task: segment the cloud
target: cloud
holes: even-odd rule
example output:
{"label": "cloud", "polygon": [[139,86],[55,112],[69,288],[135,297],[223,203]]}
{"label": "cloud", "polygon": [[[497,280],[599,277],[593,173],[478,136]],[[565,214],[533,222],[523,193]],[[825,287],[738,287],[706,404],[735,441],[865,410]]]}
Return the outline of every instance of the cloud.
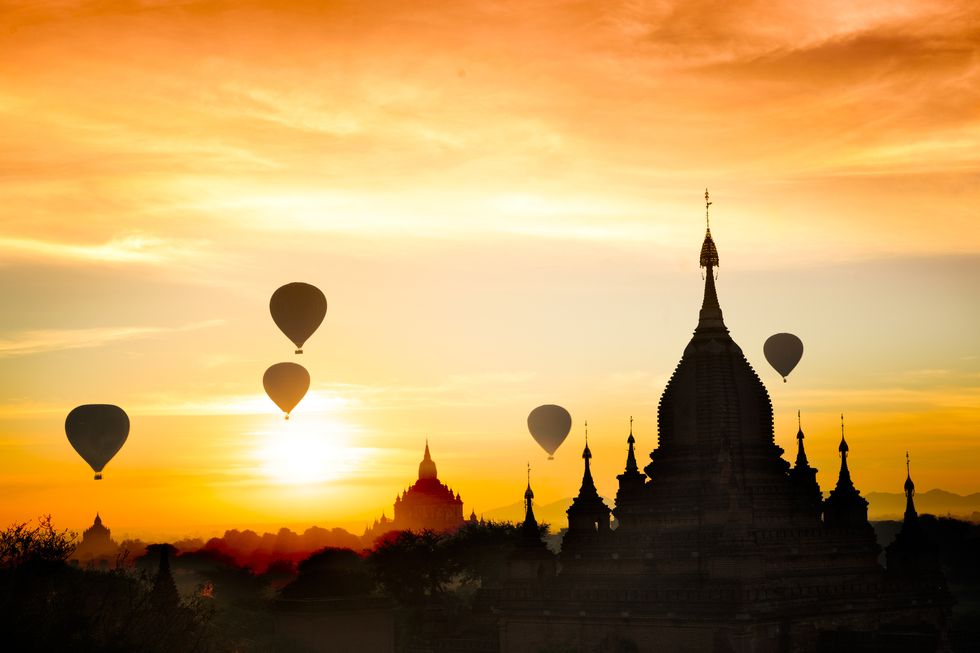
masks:
{"label": "cloud", "polygon": [[208,320],[174,327],[107,327],[80,329],[58,329],[24,331],[9,337],[0,339],[0,358],[6,357],[21,356],[64,350],[98,347],[121,341],[146,338],[171,333],[190,331],[222,325],[223,320]]}
{"label": "cloud", "polygon": [[194,248],[190,245],[177,243],[173,241],[152,236],[134,234],[117,238],[98,244],[81,244],[29,238],[7,237],[0,237],[0,250],[8,260],[19,258],[64,261],[78,261],[114,264],[160,264],[188,256]]}

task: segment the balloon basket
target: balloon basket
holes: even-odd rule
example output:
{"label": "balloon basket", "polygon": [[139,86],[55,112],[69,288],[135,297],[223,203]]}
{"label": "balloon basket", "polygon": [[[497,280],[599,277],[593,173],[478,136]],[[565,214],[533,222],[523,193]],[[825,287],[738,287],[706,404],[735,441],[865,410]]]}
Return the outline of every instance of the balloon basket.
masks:
{"label": "balloon basket", "polygon": [[548,459],[549,460],[554,460],[554,457],[553,456],[549,456]]}
{"label": "balloon basket", "polygon": [[302,354],[303,352],[303,350],[301,349],[296,349],[295,352],[295,354]]}
{"label": "balloon basket", "polygon": [[102,480],[102,474],[100,473],[96,473],[94,476],[94,480]]}
{"label": "balloon basket", "polygon": [[287,422],[289,420],[289,416],[287,413],[284,417],[284,418]]}

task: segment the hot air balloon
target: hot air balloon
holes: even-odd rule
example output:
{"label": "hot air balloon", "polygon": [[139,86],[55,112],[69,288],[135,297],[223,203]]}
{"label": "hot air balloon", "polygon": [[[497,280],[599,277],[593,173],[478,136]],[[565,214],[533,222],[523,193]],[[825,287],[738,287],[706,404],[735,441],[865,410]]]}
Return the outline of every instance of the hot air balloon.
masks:
{"label": "hot air balloon", "polygon": [[95,473],[94,480],[101,480],[103,468],[121,448],[126,441],[130,430],[130,422],[126,413],[118,406],[106,404],[89,404],[76,407],[68,415],[65,422],[65,429],[69,442],[76,451],[92,468]]}
{"label": "hot air balloon", "polygon": [[535,440],[549,455],[549,460],[553,459],[555,452],[563,442],[570,431],[572,420],[570,414],[563,407],[555,405],[543,405],[532,410],[527,419],[528,429]]}
{"label": "hot air balloon", "polygon": [[301,365],[290,362],[284,362],[273,365],[267,369],[263,377],[263,385],[268,395],[285,414],[285,419],[289,420],[289,414],[304,397],[310,387],[310,376],[307,370]]}
{"label": "hot air balloon", "polygon": [[270,300],[270,313],[277,326],[296,346],[296,354],[301,354],[304,343],[317,329],[324,319],[327,309],[327,301],[323,293],[315,286],[300,282],[293,282],[278,288],[273,294]]}
{"label": "hot air balloon", "polygon": [[796,336],[789,333],[779,333],[769,337],[764,344],[764,354],[768,362],[783,378],[786,383],[786,378],[797,365],[803,355],[803,342]]}

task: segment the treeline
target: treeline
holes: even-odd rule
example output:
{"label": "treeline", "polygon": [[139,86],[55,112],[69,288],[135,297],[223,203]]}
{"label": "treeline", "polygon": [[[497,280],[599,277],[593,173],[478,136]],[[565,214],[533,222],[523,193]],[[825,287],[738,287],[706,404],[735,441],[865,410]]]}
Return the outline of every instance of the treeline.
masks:
{"label": "treeline", "polygon": [[[276,608],[281,602],[384,600],[396,618],[400,641],[413,641],[425,628],[425,621],[434,612],[453,615],[453,630],[463,629],[478,588],[502,583],[507,567],[507,559],[519,540],[516,526],[504,523],[468,523],[454,533],[392,532],[378,539],[372,548],[361,548],[359,538],[345,539],[345,533],[312,528],[299,535],[283,529],[270,538],[248,531],[230,531],[194,550],[178,552],[172,547],[153,546],[131,559],[134,564],[111,569],[70,565],[75,533],[56,530],[47,517],[34,526],[19,523],[0,534],[0,627],[7,634],[3,650],[128,651],[297,651],[303,649],[276,630]],[[164,611],[153,601],[159,582],[160,556],[164,549],[172,551],[168,567],[180,601]],[[291,557],[311,542],[350,543],[353,547],[326,546],[298,561]]]}

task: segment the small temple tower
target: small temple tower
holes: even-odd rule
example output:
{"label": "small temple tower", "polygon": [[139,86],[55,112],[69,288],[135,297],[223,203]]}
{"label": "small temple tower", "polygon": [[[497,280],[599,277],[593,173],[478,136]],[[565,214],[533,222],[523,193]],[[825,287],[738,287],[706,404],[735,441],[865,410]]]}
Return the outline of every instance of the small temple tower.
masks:
{"label": "small temple tower", "polygon": [[914,504],[915,486],[911,478],[909,454],[906,452],[907,477],[904,486],[906,505],[902,527],[893,542],[886,547],[886,567],[890,576],[921,577],[933,579],[945,586],[941,570],[938,548],[928,537],[922,527]]}
{"label": "small temple tower", "polygon": [[542,539],[540,529],[533,512],[533,502],[534,494],[530,484],[530,465],[528,465],[528,484],[524,494],[525,512],[525,517],[519,528],[519,537],[517,545],[508,559],[508,580],[513,581],[533,582],[538,583],[555,575],[556,568],[554,554],[548,550],[546,545]]}
{"label": "small temple tower", "polygon": [[147,547],[148,555],[158,556],[158,568],[150,595],[150,604],[156,612],[167,612],[175,609],[179,606],[180,600],[176,585],[171,572],[170,563],[170,557],[178,550],[170,544],[152,544]]}
{"label": "small temple tower", "polygon": [[599,495],[595,486],[590,467],[590,461],[592,457],[588,444],[587,421],[586,423],[586,441],[582,456],[584,463],[584,472],[580,489],[567,512],[569,520],[568,534],[578,533],[591,534],[597,533],[602,534],[610,531],[610,510]]}
{"label": "small temple tower", "polygon": [[796,436],[798,443],[798,449],[794,467],[790,470],[789,475],[796,486],[806,506],[812,508],[820,508],[823,500],[822,493],[816,480],[817,469],[810,466],[807,457],[804,446],[804,434],[802,429],[800,412],[798,410],[798,432]]}
{"label": "small temple tower", "polygon": [[838,448],[841,460],[841,465],[836,486],[824,503],[824,522],[827,527],[836,528],[849,528],[870,527],[867,516],[868,510],[868,502],[863,498],[855,487],[851,478],[847,462],[849,447],[844,436],[844,418],[841,414],[841,441]]}
{"label": "small temple tower", "polygon": [[617,476],[619,483],[619,488],[616,496],[614,514],[620,524],[631,520],[630,508],[642,500],[642,496],[646,480],[646,475],[639,471],[634,449],[635,441],[633,433],[633,418],[630,416],[630,431],[627,439],[628,449],[624,473]]}

